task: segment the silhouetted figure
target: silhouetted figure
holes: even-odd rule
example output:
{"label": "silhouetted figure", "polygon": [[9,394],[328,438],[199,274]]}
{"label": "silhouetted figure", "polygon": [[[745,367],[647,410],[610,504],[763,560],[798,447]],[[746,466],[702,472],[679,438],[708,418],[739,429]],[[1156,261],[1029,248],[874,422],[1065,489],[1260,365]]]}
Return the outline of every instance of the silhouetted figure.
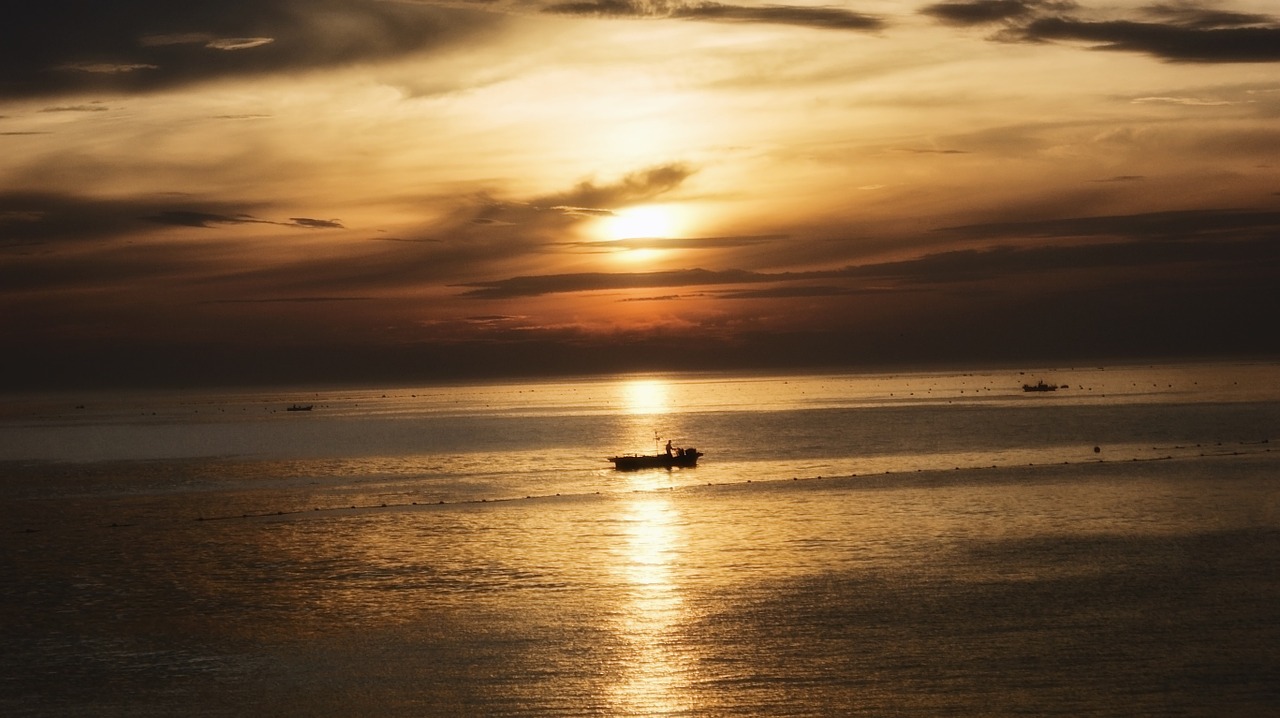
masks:
{"label": "silhouetted figure", "polygon": [[671,456],[673,450],[672,441],[668,440],[665,447],[665,451],[667,456]]}

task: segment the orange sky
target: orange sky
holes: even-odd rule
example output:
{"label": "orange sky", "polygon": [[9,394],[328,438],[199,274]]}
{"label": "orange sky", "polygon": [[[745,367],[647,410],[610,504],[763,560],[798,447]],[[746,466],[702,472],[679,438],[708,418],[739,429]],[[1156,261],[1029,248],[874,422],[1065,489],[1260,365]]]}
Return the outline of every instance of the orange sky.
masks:
{"label": "orange sky", "polygon": [[873,0],[835,4],[737,4],[710,2],[393,2],[366,0],[81,3],[52,0],[19,11],[0,33],[0,349],[13,361],[3,387],[149,383],[427,380],[452,376],[655,369],[1097,360],[1117,358],[1274,354],[1280,345],[1270,329],[1280,251],[1280,14],[1271,0],[1134,2]]}

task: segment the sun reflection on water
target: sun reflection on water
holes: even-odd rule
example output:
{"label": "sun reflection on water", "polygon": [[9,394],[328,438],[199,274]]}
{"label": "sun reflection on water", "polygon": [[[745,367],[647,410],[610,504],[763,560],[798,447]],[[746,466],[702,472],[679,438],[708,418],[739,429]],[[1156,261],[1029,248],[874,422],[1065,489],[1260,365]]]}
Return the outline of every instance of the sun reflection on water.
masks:
{"label": "sun reflection on water", "polygon": [[622,384],[624,405],[627,413],[633,415],[647,415],[664,414],[670,411],[667,382],[659,379],[633,379]]}
{"label": "sun reflection on water", "polygon": [[[626,420],[618,437],[623,453],[653,454],[661,450],[661,442],[665,429],[663,417],[672,411],[670,400],[670,382],[660,378],[631,378],[618,382],[615,391]],[[637,485],[633,489],[645,490],[654,487]]]}
{"label": "sun reflection on water", "polygon": [[628,502],[622,515],[624,542],[617,557],[616,570],[628,598],[619,608],[617,628],[624,650],[620,679],[613,688],[612,696],[618,715],[669,715],[688,711],[688,656],[681,650],[678,634],[687,613],[683,594],[674,574],[673,566],[683,541],[679,514],[670,497],[656,493],[635,494]]}

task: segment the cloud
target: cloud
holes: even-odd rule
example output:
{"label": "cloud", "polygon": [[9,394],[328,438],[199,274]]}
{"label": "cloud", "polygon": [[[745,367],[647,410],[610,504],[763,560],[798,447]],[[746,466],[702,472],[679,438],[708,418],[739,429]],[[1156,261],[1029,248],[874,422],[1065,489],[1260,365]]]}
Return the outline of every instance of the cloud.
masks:
{"label": "cloud", "polygon": [[510,322],[523,320],[528,318],[523,316],[503,315],[480,315],[476,316],[465,317],[464,321],[475,324],[489,324]]}
{"label": "cloud", "polygon": [[[354,241],[334,244],[334,253],[297,257],[286,263],[269,262],[218,270],[219,282],[235,283],[239,294],[250,296],[330,296],[337,287],[345,292],[378,293],[463,282],[472,277],[501,276],[505,266],[525,256],[565,252],[565,230],[574,224],[634,201],[646,201],[678,189],[695,170],[685,165],[665,164],[626,174],[613,181],[586,180],[560,192],[521,198],[499,199],[487,195],[433,198],[437,202],[456,205],[441,218],[417,229],[403,228],[386,235],[371,234]],[[182,196],[132,204],[132,217],[121,208],[122,219],[132,221],[136,231],[138,222],[201,229],[253,224],[320,230],[343,228],[339,220],[292,216],[286,221],[279,221],[260,206],[230,202],[215,205]],[[227,232],[219,232],[210,242],[231,240]]]}
{"label": "cloud", "polygon": [[[800,272],[769,272],[693,269],[638,273],[585,273],[534,275],[454,285],[466,289],[461,296],[472,299],[505,299],[587,291],[773,284],[767,289],[739,289],[717,295],[723,298],[743,298],[829,296],[884,291],[889,280],[896,289],[933,285],[950,285],[1080,269],[1158,267],[1179,263],[1261,268],[1275,266],[1280,257],[1280,246],[1272,240],[1280,227],[1280,212],[1241,210],[1201,210],[1117,216],[1077,217],[1043,221],[962,226],[937,230],[966,238],[977,238],[1007,242],[984,249],[938,251],[918,258]],[[1088,243],[1047,243],[1042,240],[1076,240],[1084,238],[1096,240]],[[1042,241],[1034,246],[1021,246],[1007,241],[1031,239]]]}
{"label": "cloud", "polygon": [[1210,63],[1280,62],[1280,25],[1249,27],[1208,27],[1123,21],[1106,21],[1092,22],[1070,18],[1053,17],[1037,19],[1019,31],[1021,41],[1038,42],[1054,40],[1079,41],[1097,43],[1093,49],[1144,53],[1167,61]]}
{"label": "cloud", "polygon": [[341,221],[333,219],[311,219],[304,216],[293,216],[287,221],[279,221],[258,218],[248,214],[227,215],[191,210],[165,210],[143,218],[161,224],[172,224],[178,227],[212,227],[219,224],[275,224],[281,227],[300,227],[304,229],[343,229]]}
{"label": "cloud", "polygon": [[998,25],[1003,28],[993,39],[1009,42],[1038,43],[1056,41],[1093,43],[1091,49],[1142,53],[1172,62],[1226,63],[1280,62],[1280,20],[1272,16],[1221,11],[1192,4],[1161,4],[1144,8],[1136,18],[1095,17],[1072,2],[1025,0],[975,0],[971,2],[944,2],[927,6],[919,11],[949,25],[966,26]]}
{"label": "cloud", "polygon": [[212,40],[205,44],[206,48],[228,51],[235,51],[256,48],[274,42],[274,38],[268,38],[259,37],[257,38],[220,38]]}
{"label": "cloud", "polygon": [[722,249],[737,248],[771,242],[786,238],[787,235],[753,235],[747,236],[703,237],[669,237],[637,238],[573,243],[572,246],[603,250],[678,250],[701,249]]}
{"label": "cloud", "polygon": [[441,239],[428,237],[413,238],[399,237],[370,237],[369,241],[379,241],[403,243],[418,244],[438,244],[442,242]]}
{"label": "cloud", "polygon": [[139,44],[146,47],[161,47],[177,45],[197,45],[210,49],[230,51],[250,49],[274,42],[274,37],[246,37],[234,38],[216,37],[207,33],[177,33],[164,35],[152,35],[143,37],[139,40]]}
{"label": "cloud", "polygon": [[619,300],[624,303],[637,302],[663,302],[687,299],[705,296],[704,294],[673,294],[639,297],[630,297]]}
{"label": "cloud", "polygon": [[[979,0],[972,2],[945,2],[927,6],[919,12],[934,17],[947,24],[965,26],[989,24],[1025,18],[1032,15],[1046,4],[1033,0]],[[1053,3],[1054,7],[1071,7],[1070,3]]]}
{"label": "cloud", "polygon": [[285,222],[258,218],[248,214],[240,214],[230,215],[188,210],[165,210],[143,218],[155,223],[182,226],[206,228],[218,225],[235,224],[266,224],[313,229],[345,228],[338,220],[324,220],[301,217],[294,217]]}
{"label": "cloud", "polygon": [[[1084,243],[1044,243],[1028,246],[1004,244],[988,248],[940,251],[909,260],[875,263],[838,270],[831,277],[893,279],[901,286],[932,284],[940,285],[1039,275],[1059,275],[1075,270],[1155,268],[1178,264],[1196,265],[1201,275],[1209,274],[1212,265],[1238,268],[1275,266],[1280,250],[1270,239],[1276,221],[1240,222],[1236,227],[1172,237],[1134,217],[1117,222],[1117,218],[1100,217],[1067,219],[1042,224],[1040,237],[1077,238],[1081,227],[1092,225],[1097,235],[1109,235],[1107,240]],[[1009,224],[1007,238],[1026,236],[1029,223]],[[1168,217],[1150,217],[1152,225],[1162,225]],[[995,226],[988,226],[983,236],[993,236]]]}
{"label": "cloud", "polygon": [[139,44],[146,47],[151,47],[188,44],[205,45],[215,39],[212,34],[197,32],[188,32],[184,33],[177,33],[146,35],[139,38]]}
{"label": "cloud", "polygon": [[109,111],[109,108],[101,104],[84,104],[80,105],[58,106],[45,107],[39,111],[43,113],[92,112],[100,112]]}
{"label": "cloud", "polygon": [[[563,191],[527,197],[500,198],[485,194],[450,200],[458,204],[446,217],[416,231],[392,237],[374,237],[387,251],[354,250],[337,260],[320,256],[283,268],[264,269],[251,280],[264,286],[290,285],[292,291],[309,294],[326,292],[332,287],[381,289],[421,286],[426,283],[460,282],[467,277],[481,277],[525,255],[562,252],[566,246],[582,246],[565,242],[565,230],[587,219],[610,214],[616,209],[666,196],[680,189],[697,169],[684,163],[667,163],[631,172],[611,181],[583,180]],[[479,284],[470,287],[478,293],[529,295],[515,283],[485,287]],[[296,217],[284,224],[318,229],[341,225],[337,220],[307,220]],[[274,222],[223,211],[221,219]],[[359,242],[367,248],[373,242]]]}
{"label": "cloud", "polygon": [[250,215],[228,215],[188,210],[165,210],[143,218],[149,221],[168,225],[206,228],[226,224],[274,224],[269,221],[256,218]]}
{"label": "cloud", "polygon": [[130,73],[142,70],[152,70],[159,69],[158,65],[146,63],[120,63],[98,62],[70,62],[58,66],[54,69],[76,71],[94,74],[108,74]]}
{"label": "cloud", "polygon": [[30,96],[93,92],[148,92],[221,78],[251,76],[332,67],[391,58],[428,51],[461,42],[503,21],[501,15],[465,9],[400,2],[350,2],[343,0],[228,0],[212,3],[201,0],[118,0],[108,3],[85,0],[52,0],[24,4],[20,12],[10,13],[0,28],[0,96]]}
{"label": "cloud", "polygon": [[882,29],[885,25],[884,21],[875,17],[838,8],[781,5],[749,6],[728,5],[712,2],[701,2],[681,7],[673,12],[672,17],[686,19],[790,25],[820,29],[857,30],[865,31]]}
{"label": "cloud", "polygon": [[646,202],[674,191],[697,171],[689,165],[680,163],[668,163],[629,173],[614,182],[601,183],[595,180],[583,180],[567,191],[518,200],[504,200],[486,196],[479,197],[478,205],[466,218],[467,223],[480,225],[505,226],[544,224],[555,226],[588,218],[612,215],[615,209],[638,203]]}
{"label": "cloud", "polygon": [[[872,293],[930,285],[942,286],[1066,272],[1075,269],[1157,267],[1180,263],[1199,264],[1204,269],[1212,263],[1238,267],[1274,265],[1280,258],[1280,248],[1262,238],[1238,239],[1227,242],[1204,238],[1195,241],[1150,243],[1131,239],[1104,243],[1029,247],[1001,246],[979,250],[959,250],[935,252],[916,259],[851,266],[838,269],[801,272],[763,272],[694,269],[641,273],[585,273],[526,276],[457,285],[468,289],[461,296],[472,299],[507,299],[589,291],[769,284],[776,285],[765,289],[742,289],[716,294],[725,299],[812,297]],[[834,279],[845,284],[829,284]]]}
{"label": "cloud", "polygon": [[0,228],[7,239],[46,241],[82,241],[119,236],[138,229],[144,217],[174,211],[159,202],[99,199],[52,193],[6,192],[0,194]]}
{"label": "cloud", "polygon": [[615,209],[630,204],[648,201],[675,190],[697,171],[692,166],[682,163],[667,163],[627,174],[616,182],[600,184],[593,180],[583,181],[567,192],[531,199],[529,204],[536,207],[570,210],[577,214]]}
{"label": "cloud", "polygon": [[1143,9],[1143,13],[1154,18],[1174,23],[1180,26],[1194,28],[1213,28],[1234,26],[1267,25],[1275,23],[1275,19],[1267,15],[1239,13],[1205,8],[1190,4],[1157,4]]}
{"label": "cloud", "polygon": [[676,19],[787,25],[819,29],[872,31],[881,29],[886,25],[880,18],[840,8],[786,5],[745,6],[706,1],[696,2],[674,2],[668,1],[646,2],[639,0],[587,0],[582,2],[563,2],[545,6],[544,12],[556,14],[601,17],[669,18]]}
{"label": "cloud", "polygon": [[912,154],[932,154],[951,155],[970,154],[970,152],[965,150],[951,149],[917,148],[896,148],[894,151],[902,152]]}
{"label": "cloud", "polygon": [[[1280,228],[1280,211],[1210,209],[1106,216],[1071,217],[1050,220],[959,226],[936,230],[966,240],[980,239],[996,243],[984,249],[942,250],[911,259],[868,263],[831,269],[784,272],[690,269],[654,272],[586,273],[531,275],[454,285],[465,290],[460,296],[469,299],[508,299],[578,292],[709,287],[735,285],[733,289],[711,293],[722,300],[741,299],[832,297],[963,286],[974,292],[974,286],[1038,276],[1059,277],[1076,269],[1143,277],[1175,265],[1196,267],[1200,281],[1214,275],[1224,280],[1260,273],[1280,281],[1274,268],[1280,264],[1280,246],[1273,241]],[[674,299],[689,295],[667,294]]]}
{"label": "cloud", "polygon": [[1188,97],[1153,96],[1135,98],[1130,101],[1134,104],[1164,104],[1184,106],[1202,106],[1206,107],[1213,106],[1223,106],[1235,104],[1234,102],[1223,100],[1210,100]]}
{"label": "cloud", "polygon": [[206,304],[255,304],[296,303],[305,304],[335,302],[356,302],[371,301],[375,298],[360,296],[306,296],[304,297],[216,299],[200,302]]}
{"label": "cloud", "polygon": [[49,241],[86,241],[126,236],[150,225],[201,228],[253,224],[271,225],[312,229],[342,228],[340,221],[295,217],[282,221],[263,218],[242,210],[255,208],[246,203],[240,208],[231,209],[229,204],[194,200],[185,196],[106,199],[63,194],[10,192],[0,194],[0,235],[7,239]]}
{"label": "cloud", "polygon": [[301,217],[289,218],[289,224],[299,227],[313,229],[326,229],[333,228],[340,229],[344,228],[340,221],[335,219],[327,220],[316,219]]}
{"label": "cloud", "polygon": [[689,269],[646,273],[604,273],[598,272],[526,276],[497,280],[453,285],[469,289],[462,296],[478,299],[489,299],[527,297],[569,292],[729,284],[763,281],[760,274],[741,270],[713,271],[702,269]]}
{"label": "cloud", "polygon": [[609,209],[578,207],[562,206],[553,206],[552,210],[560,211],[571,216],[590,217],[604,217],[613,216],[615,212]]}
{"label": "cloud", "polygon": [[747,299],[778,299],[824,297],[844,296],[856,293],[880,291],[885,290],[863,290],[863,292],[856,292],[848,287],[825,285],[817,285],[798,284],[765,288],[738,290],[716,293],[717,298],[730,300]]}
{"label": "cloud", "polygon": [[1024,222],[980,224],[944,228],[937,231],[973,238],[1040,238],[1123,237],[1133,239],[1175,239],[1232,232],[1274,232],[1280,229],[1280,211],[1237,209],[1203,209],[1119,215],[1081,217]]}
{"label": "cloud", "polygon": [[1053,293],[1052,285],[1079,296],[1109,285],[1113,293],[1099,292],[1098,298],[1145,291],[1187,297],[1214,291],[1219,287],[1264,295],[1280,278],[1280,248],[1266,238],[1233,238],[1228,241],[1205,237],[1189,241],[1144,241],[1122,240],[1096,243],[1023,247],[1001,246],[980,250],[962,250],[939,252],[913,260],[870,265],[848,269],[850,278],[876,279],[899,291],[906,289],[1006,293],[1016,286],[1029,287],[1028,282],[1044,286],[1031,291]]}

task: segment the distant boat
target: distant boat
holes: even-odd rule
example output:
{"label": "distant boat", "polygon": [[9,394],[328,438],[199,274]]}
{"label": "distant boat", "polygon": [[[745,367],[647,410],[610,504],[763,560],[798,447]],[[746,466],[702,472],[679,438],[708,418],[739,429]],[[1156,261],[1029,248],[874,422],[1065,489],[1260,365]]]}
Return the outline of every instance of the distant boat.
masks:
{"label": "distant boat", "polygon": [[674,448],[669,441],[665,452],[653,455],[622,455],[608,458],[614,465],[616,470],[625,471],[632,471],[649,468],[694,468],[703,453],[694,448]]}
{"label": "distant boat", "polygon": [[293,412],[304,411],[310,411],[313,409],[313,405],[308,404],[308,405],[293,404],[287,408],[287,411]]}
{"label": "distant boat", "polygon": [[1024,392],[1041,392],[1056,391],[1058,386],[1050,384],[1046,384],[1042,379],[1034,385],[1024,383],[1022,387]]}

